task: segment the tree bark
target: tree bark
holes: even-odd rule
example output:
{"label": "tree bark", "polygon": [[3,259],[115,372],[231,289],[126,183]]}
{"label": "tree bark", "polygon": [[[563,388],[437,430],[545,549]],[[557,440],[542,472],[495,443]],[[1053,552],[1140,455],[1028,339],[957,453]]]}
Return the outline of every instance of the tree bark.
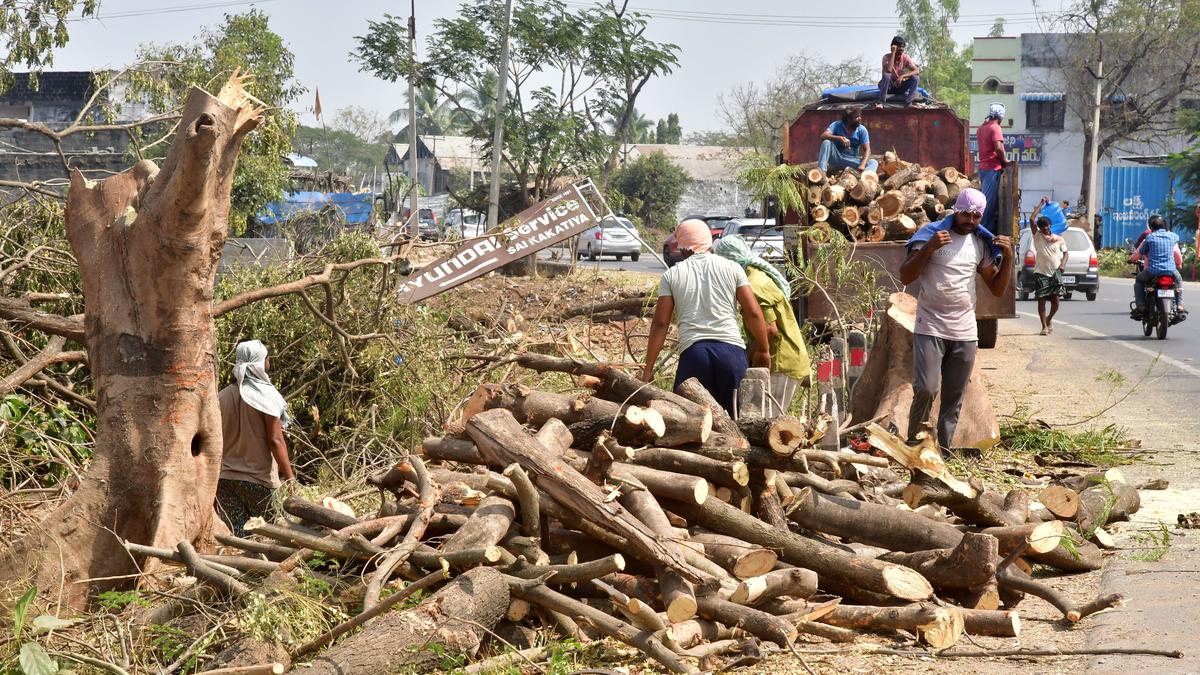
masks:
{"label": "tree bark", "polygon": [[923,604],[900,607],[880,607],[841,605],[819,620],[839,627],[875,630],[904,630],[916,634],[929,645],[938,649],[944,649],[954,645],[964,631],[964,619],[959,608]]}
{"label": "tree bark", "polygon": [[760,638],[786,647],[797,637],[797,630],[788,621],[754,608],[741,605],[713,596],[698,598],[698,612],[701,617],[730,626],[734,626]]}
{"label": "tree bark", "polygon": [[755,605],[766,600],[783,596],[798,598],[807,598],[816,593],[818,582],[817,574],[804,568],[789,567],[772,571],[760,576],[743,579],[730,596],[729,600],[733,603]]}
{"label": "tree bark", "polygon": [[748,579],[766,574],[773,569],[778,561],[778,556],[773,550],[749,543],[734,537],[708,532],[692,534],[691,541],[702,544],[706,556],[739,579]]}
{"label": "tree bark", "polygon": [[145,159],[127,171],[96,182],[73,170],[65,213],[67,235],[81,272],[85,309],[85,334],[91,375],[98,395],[94,459],[79,489],[37,528],[37,532],[15,543],[0,559],[0,580],[34,584],[78,609],[93,592],[132,585],[141,562],[124,552],[122,540],[172,549],[180,540],[200,544],[211,540],[213,508],[222,450],[212,305],[215,267],[226,237],[233,174],[244,137],[261,121],[259,103],[247,95],[239,79],[231,78],[216,97],[194,87],[185,102],[177,132],[161,169]]}
{"label": "tree bark", "polygon": [[464,654],[473,657],[489,631],[505,614],[510,604],[509,588],[504,576],[490,567],[479,567],[466,572],[416,607],[402,612],[388,612],[378,617],[362,631],[329,648],[313,659],[308,667],[292,671],[298,675],[367,675],[404,670],[428,672],[442,662],[446,655]]}
{"label": "tree bark", "polygon": [[807,437],[805,426],[799,419],[789,415],[783,415],[776,417],[750,417],[743,415],[738,421],[739,428],[744,436],[753,444],[769,447],[779,455],[792,455]]}

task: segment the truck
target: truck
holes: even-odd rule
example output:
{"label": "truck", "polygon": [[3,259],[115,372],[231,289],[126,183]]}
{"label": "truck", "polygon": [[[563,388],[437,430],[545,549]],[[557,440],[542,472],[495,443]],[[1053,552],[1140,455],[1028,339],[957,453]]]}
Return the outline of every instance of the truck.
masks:
{"label": "truck", "polygon": [[[889,103],[883,107],[863,110],[864,123],[869,131],[874,155],[891,149],[903,160],[941,168],[953,166],[966,176],[972,172],[973,164],[968,147],[969,125],[947,106],[930,101],[914,106],[906,107]],[[819,135],[849,107],[862,107],[862,103],[826,98],[805,107],[786,128],[781,159],[785,164],[810,164],[816,161],[820,142]],[[888,293],[905,290],[899,279],[899,268],[907,255],[903,241],[859,242],[849,259],[863,261],[878,269],[877,282]],[[999,318],[1016,318],[1015,288],[1010,281],[1012,292],[1000,297],[984,292],[978,294],[977,315],[980,348],[992,348],[996,344]],[[1014,162],[1004,174],[1001,185],[998,234],[1009,234],[1017,242],[1019,209],[1018,168]],[[836,316],[830,301],[837,302],[839,295],[837,287],[826,287],[801,298],[796,309],[798,317],[821,326]],[[801,214],[792,212],[784,215],[784,223],[806,225]],[[789,253],[807,258],[810,254],[808,238],[801,238],[803,250]],[[1012,267],[1003,273],[1013,275]]]}

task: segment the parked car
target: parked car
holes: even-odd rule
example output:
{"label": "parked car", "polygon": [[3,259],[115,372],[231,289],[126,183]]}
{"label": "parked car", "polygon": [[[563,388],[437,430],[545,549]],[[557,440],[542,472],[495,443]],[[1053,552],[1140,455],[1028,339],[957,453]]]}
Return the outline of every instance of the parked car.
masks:
{"label": "parked car", "polygon": [[774,219],[750,218],[737,218],[730,221],[724,230],[723,236],[738,235],[742,237],[751,248],[753,252],[769,262],[776,263],[782,263],[786,258],[783,231],[782,227],[777,225]]}
{"label": "parked car", "polygon": [[596,260],[602,256],[613,256],[619,261],[628,255],[633,262],[640,259],[641,244],[634,224],[625,217],[605,217],[596,225],[580,234],[576,248],[576,256],[581,259],[586,255],[589,260]]}
{"label": "parked car", "polygon": [[[1062,234],[1068,250],[1068,259],[1062,277],[1065,294],[1064,299],[1070,299],[1074,291],[1083,292],[1088,301],[1096,300],[1099,289],[1098,258],[1090,237],[1082,228],[1069,227]],[[1035,259],[1032,248],[1032,231],[1027,228],[1021,231],[1015,264],[1018,266],[1016,286],[1020,300],[1028,300],[1035,288],[1033,267],[1034,269]]]}
{"label": "parked car", "polygon": [[450,211],[446,218],[447,237],[474,238],[483,235],[486,230],[486,215],[472,210],[458,208]]}
{"label": "parked car", "polygon": [[[417,222],[417,234],[420,239],[435,241],[440,238],[440,234],[436,216],[433,210],[429,208],[419,208]],[[402,222],[408,223],[409,218],[412,210],[407,208],[403,210]]]}

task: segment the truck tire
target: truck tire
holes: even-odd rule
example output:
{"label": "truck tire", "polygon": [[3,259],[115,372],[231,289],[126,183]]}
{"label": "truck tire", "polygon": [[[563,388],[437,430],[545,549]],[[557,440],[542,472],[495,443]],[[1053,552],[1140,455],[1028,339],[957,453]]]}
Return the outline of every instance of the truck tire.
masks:
{"label": "truck tire", "polygon": [[978,341],[978,347],[982,349],[990,349],[994,348],[997,342],[998,334],[998,319],[977,319]]}

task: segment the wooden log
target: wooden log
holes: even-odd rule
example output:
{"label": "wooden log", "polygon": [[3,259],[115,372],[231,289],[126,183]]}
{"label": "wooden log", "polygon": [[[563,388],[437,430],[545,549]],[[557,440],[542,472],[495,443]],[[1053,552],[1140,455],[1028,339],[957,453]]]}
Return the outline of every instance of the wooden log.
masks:
{"label": "wooden log", "polygon": [[917,226],[910,216],[901,213],[891,219],[886,219],[883,224],[883,228],[885,232],[885,239],[892,240],[906,240],[912,236],[917,231]]}
{"label": "wooden log", "polygon": [[880,190],[880,186],[877,180],[870,180],[865,174],[847,193],[849,200],[856,204],[862,205],[866,205],[873,201],[878,195]]}
{"label": "wooden log", "polygon": [[917,229],[930,222],[930,219],[924,210],[920,208],[916,208],[909,211],[905,214],[911,219]]}
{"label": "wooden log", "polygon": [[1006,553],[1016,548],[1025,542],[1029,542],[1029,553],[1046,553],[1053,550],[1059,546],[1065,529],[1062,521],[1047,521],[1049,522],[1030,523],[1009,527],[992,527],[981,530],[982,534],[993,536],[997,539],[1000,551]]}
{"label": "wooden log", "polygon": [[705,407],[700,415],[693,415],[690,408],[683,408],[672,401],[656,400],[645,404],[649,411],[657,412],[664,421],[664,432],[656,442],[659,446],[674,447],[691,443],[704,443],[712,432],[712,411]]}
{"label": "wooden log", "polygon": [[663,545],[647,527],[625,509],[606,500],[605,492],[560,458],[553,455],[523,429],[511,413],[504,409],[495,409],[476,414],[467,424],[467,430],[481,452],[494,464],[504,466],[516,462],[526,471],[535,484],[564,506],[576,512],[581,518],[622,537],[643,556],[678,572],[688,581],[697,582],[701,578],[675,551]]}
{"label": "wooden log", "polygon": [[917,164],[912,164],[891,174],[883,183],[883,188],[887,190],[895,190],[919,178],[922,173],[922,167]]}
{"label": "wooden log", "polygon": [[860,208],[860,223],[864,223],[870,225],[881,225],[884,221],[882,208],[876,205],[869,205]]}
{"label": "wooden log", "polygon": [[493,495],[485,498],[463,526],[456,531],[440,548],[445,555],[471,549],[484,549],[497,545],[504,537],[514,522],[516,515],[513,505],[508,499]]}
{"label": "wooden log", "polygon": [[938,172],[938,176],[945,182],[948,184],[957,182],[961,176],[956,168],[947,166],[943,168]]}
{"label": "wooden log", "polygon": [[1061,518],[1074,518],[1079,508],[1079,494],[1066,486],[1057,484],[1051,484],[1041,490],[1038,494],[1038,501],[1055,516]]}
{"label": "wooden log", "polygon": [[570,448],[574,440],[566,424],[558,418],[553,418],[546,421],[535,434],[535,438],[551,451],[560,454]]}
{"label": "wooden log", "polygon": [[761,367],[752,367],[747,370],[739,386],[736,411],[739,417],[770,417],[776,415],[775,406],[770,391],[770,369]]}
{"label": "wooden log", "polygon": [[870,225],[865,234],[866,241],[873,242],[884,241],[887,236],[887,232],[883,225]]}
{"label": "wooden log", "polygon": [[203,675],[280,675],[286,671],[286,666],[280,662],[270,662],[266,663],[239,666],[225,667],[202,671]]}
{"label": "wooden log", "polygon": [[806,176],[807,180],[810,185],[820,185],[827,182],[826,175],[819,167],[813,167],[806,172]]}
{"label": "wooden log", "polygon": [[870,182],[875,183],[877,188],[880,181],[878,171],[868,169],[861,172],[859,176],[860,182]]}
{"label": "wooden log", "polygon": [[690,378],[679,384],[675,392],[711,412],[711,428],[713,432],[737,438],[742,435],[736,423],[725,409],[713,398],[711,394],[697,378]]}
{"label": "wooden log", "polygon": [[998,611],[992,610],[968,609],[959,609],[964,619],[964,632],[970,635],[1015,638],[1020,636],[1020,628],[1021,624],[1018,612],[1011,610]]}
{"label": "wooden log", "polygon": [[[703,503],[709,496],[709,483],[703,478],[633,464],[619,463],[612,463],[607,475],[616,481],[644,487],[656,497],[663,497],[693,501]],[[591,453],[576,452],[573,457],[565,457],[565,461],[578,471],[583,472]]]}
{"label": "wooden log", "polygon": [[750,473],[744,462],[738,460],[722,461],[681,450],[651,447],[631,451],[631,456],[627,461],[632,464],[685,475],[701,477],[716,485],[732,488],[748,485]]}
{"label": "wooden log", "polygon": [[753,444],[768,447],[777,454],[791,456],[807,437],[804,422],[790,415],[783,415],[774,418],[741,416],[738,421],[739,428],[744,436]]}
{"label": "wooden log", "polygon": [[945,216],[942,204],[934,194],[925,194],[922,200],[921,207],[929,222],[939,220]]}
{"label": "wooden log", "polygon": [[830,214],[830,209],[826,206],[822,204],[818,204],[810,207],[809,212],[810,221],[814,223],[828,221]]}
{"label": "wooden log", "polygon": [[214,538],[221,544],[238,548],[249,553],[260,554],[266,556],[268,560],[277,561],[285,560],[297,550],[293,547],[283,546],[268,542],[263,542],[236,537],[232,535],[216,534]]}
{"label": "wooden log", "polygon": [[683,673],[696,672],[691,667],[682,661],[651,634],[644,631],[638,631],[626,623],[588,605],[551,590],[542,585],[533,584],[527,581],[509,577],[509,587],[511,593],[531,603],[567,616],[580,617],[603,634],[630,645],[640,650],[666,667],[670,672]]}
{"label": "wooden log", "polygon": [[787,483],[794,488],[810,487],[817,491],[825,494],[841,496],[860,500],[864,498],[863,487],[855,481],[844,479],[830,480],[813,473],[791,472],[781,472],[780,474]]}
{"label": "wooden log", "polygon": [[921,551],[933,548],[953,548],[961,541],[963,534],[952,525],[937,522],[911,512],[887,506],[821,494],[808,487],[797,491],[790,517],[806,529],[894,551]]}
{"label": "wooden log", "polygon": [[743,579],[729,597],[730,602],[741,604],[755,605],[766,600],[783,596],[790,596],[796,598],[807,598],[816,593],[818,581],[816,573],[796,566],[772,571],[762,575]]}
{"label": "wooden log", "polygon": [[948,191],[946,183],[940,178],[935,177],[930,180],[930,194],[932,194],[938,203],[944,206],[949,203]]}
{"label": "wooden log", "polygon": [[857,207],[849,206],[834,210],[832,210],[828,221],[833,225],[851,228],[859,225],[859,215]]}
{"label": "wooden log", "polygon": [[998,580],[1002,589],[1006,588],[1039,597],[1058,609],[1069,622],[1075,623],[1090,615],[1119,604],[1123,597],[1119,594],[1100,595],[1091,601],[1081,605],[1063,593],[1041,582],[1031,578],[1019,570],[1010,567],[998,573]]}
{"label": "wooden log", "polygon": [[359,519],[295,496],[284,499],[283,507],[284,511],[311,524],[336,530],[358,523]]}
{"label": "wooden log", "polygon": [[839,185],[831,184],[824,187],[821,193],[821,204],[831,209],[842,204],[845,198],[845,188]]}
{"label": "wooden log", "polygon": [[1095,486],[1101,484],[1106,481],[1110,483],[1128,483],[1123,474],[1119,469],[1114,467],[1102,472],[1095,472],[1083,475],[1075,475],[1063,477],[1057,481],[1067,487],[1074,490],[1078,493]]}
{"label": "wooden log", "polygon": [[[677,555],[681,558],[686,559],[679,543],[674,540],[672,527],[665,513],[657,501],[648,491],[641,489],[624,490],[619,499],[620,503],[649,528],[658,535],[665,546],[675,549]],[[655,572],[660,584],[662,600],[669,620],[673,623],[691,618],[696,615],[696,593],[691,583],[684,579],[674,570],[656,564]]]}
{"label": "wooden log", "polygon": [[750,634],[785,647],[791,644],[798,634],[796,628],[786,621],[768,613],[753,608],[727,601],[715,596],[698,597],[698,613],[703,618],[732,626],[736,626]]}
{"label": "wooden log", "polygon": [[[371,675],[375,673],[408,670],[430,672],[448,655],[464,654],[470,657],[475,655],[488,632],[504,615],[510,604],[509,587],[503,575],[490,567],[479,567],[462,574],[416,607],[402,612],[386,612],[374,619],[367,628],[324,650],[320,658],[311,662],[307,667],[291,671],[303,675]],[[429,638],[437,635],[436,650]]]}
{"label": "wooden log", "polygon": [[478,464],[480,465],[487,463],[472,441],[450,437],[428,437],[423,440],[421,447],[422,455],[433,460],[462,463]]}
{"label": "wooden log", "polygon": [[1107,482],[1086,489],[1079,493],[1078,508],[1075,517],[1081,531],[1085,533],[1102,527],[1108,523],[1128,520],[1130,515],[1136,512],[1140,507],[1140,496],[1137,489],[1123,482]]}
{"label": "wooden log", "polygon": [[879,196],[874,202],[874,206],[878,207],[881,211],[882,218],[886,221],[896,219],[905,209],[905,201],[904,196],[900,191],[891,190]]}
{"label": "wooden log", "polygon": [[909,567],[919,572],[937,589],[957,589],[970,590],[986,585],[995,578],[999,554],[998,539],[985,534],[965,533],[960,541],[954,548],[929,550],[914,552],[893,552],[882,555],[880,559]]}
{"label": "wooden log", "polygon": [[843,188],[848,193],[853,187],[859,183],[858,176],[852,171],[848,169],[844,169],[835,182],[839,186]]}
{"label": "wooden log", "polygon": [[778,561],[778,555],[771,549],[751,544],[734,537],[709,532],[693,533],[690,540],[702,545],[705,556],[712,560],[739,579],[746,579],[764,575],[774,568]]}
{"label": "wooden log", "polygon": [[683,649],[687,649],[703,643],[744,637],[746,633],[737,627],[729,627],[722,623],[701,619],[692,619],[667,626],[666,633],[671,642]]}
{"label": "wooden log", "polygon": [[[667,430],[661,413],[636,405],[624,405],[592,396],[574,397],[562,394],[534,390],[519,384],[484,384],[479,387],[464,411],[464,421],[481,411],[501,408],[508,409],[519,422],[539,427],[552,419],[557,419],[567,425],[590,422],[612,429],[612,434],[624,442],[650,442],[663,437]],[[684,442],[698,442],[698,438]]]}
{"label": "wooden log", "polygon": [[701,505],[675,501],[665,501],[662,506],[695,524],[715,532],[732,535],[751,543],[777,550],[783,560],[794,565],[813,570],[819,577],[839,580],[866,590],[906,600],[923,600],[932,596],[932,587],[919,573],[904,567],[848,553],[829,545],[786,531],[780,531],[733,507],[716,500],[710,500]]}
{"label": "wooden log", "polygon": [[923,641],[936,649],[946,649],[956,644],[964,629],[964,617],[958,608],[921,604],[898,607],[881,607],[846,605],[838,606],[819,621],[846,628],[873,630],[904,630],[917,635]]}

